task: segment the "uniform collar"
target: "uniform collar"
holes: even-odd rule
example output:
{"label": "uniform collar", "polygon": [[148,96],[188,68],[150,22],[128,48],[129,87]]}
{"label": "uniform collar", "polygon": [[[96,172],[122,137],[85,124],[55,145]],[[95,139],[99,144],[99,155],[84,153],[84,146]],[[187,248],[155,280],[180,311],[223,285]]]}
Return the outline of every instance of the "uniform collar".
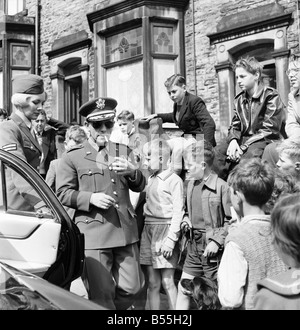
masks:
{"label": "uniform collar", "polygon": [[16,109],[15,114],[23,120],[26,126],[30,129],[31,129],[32,125],[31,121],[26,117],[22,111],[18,110],[17,111]]}

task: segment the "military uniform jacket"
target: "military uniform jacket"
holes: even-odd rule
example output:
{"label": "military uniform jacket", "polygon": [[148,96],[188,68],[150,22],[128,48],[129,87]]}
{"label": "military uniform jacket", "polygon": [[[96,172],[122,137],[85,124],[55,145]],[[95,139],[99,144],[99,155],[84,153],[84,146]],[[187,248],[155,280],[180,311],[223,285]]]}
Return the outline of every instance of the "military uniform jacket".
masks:
{"label": "military uniform jacket", "polygon": [[1,123],[0,128],[0,147],[3,149],[15,154],[27,162],[33,167],[37,170],[40,162],[42,151],[38,142],[32,135],[29,129],[26,125],[24,121],[17,115],[13,114],[8,121]]}
{"label": "military uniform jacket", "polygon": [[[21,118],[14,113],[9,120],[0,124],[0,148],[16,155],[28,163],[37,170],[39,166],[42,153],[38,142],[32,135],[29,129]],[[14,210],[33,211],[43,205],[40,198],[27,182],[27,181],[13,171],[8,171],[9,176],[7,177],[8,195],[8,207]]]}
{"label": "military uniform jacket", "polygon": [[187,92],[182,106],[180,111],[178,121],[176,118],[176,114],[178,109],[178,105],[174,103],[173,113],[158,113],[158,117],[162,118],[163,122],[173,122],[182,130],[184,134],[204,134],[204,138],[214,146],[216,145],[215,136],[216,125],[213,119],[208,111],[204,102],[201,98],[195,95],[191,94]]}
{"label": "military uniform jacket", "polygon": [[[137,170],[135,180],[132,181],[128,178],[118,175],[109,168],[117,153],[126,157],[131,153],[130,157],[133,159],[132,151],[126,146],[110,142],[108,147],[98,153],[87,140],[84,144],[76,147],[64,154],[59,164],[57,176],[57,194],[63,205],[71,209],[69,213],[73,218],[80,230],[85,236],[85,249],[101,249],[119,247],[134,243],[138,241],[138,233],[137,222],[135,212],[131,204],[129,194],[129,189],[136,192],[141,192],[145,189],[146,180],[141,171]],[[115,205],[106,210],[98,208],[90,204],[90,200],[93,193],[99,193],[102,192],[115,198]]]}

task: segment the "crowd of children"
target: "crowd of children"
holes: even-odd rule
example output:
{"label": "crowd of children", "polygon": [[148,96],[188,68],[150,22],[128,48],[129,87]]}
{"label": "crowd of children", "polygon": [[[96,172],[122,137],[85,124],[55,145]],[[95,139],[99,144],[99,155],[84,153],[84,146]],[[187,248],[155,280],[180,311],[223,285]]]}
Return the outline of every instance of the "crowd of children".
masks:
{"label": "crowd of children", "polygon": [[[138,236],[139,262],[145,278],[144,289],[137,293],[136,300],[131,308],[161,310],[161,290],[166,294],[169,310],[204,309],[300,309],[299,275],[300,271],[300,207],[300,134],[300,115],[299,91],[300,85],[300,64],[296,61],[291,61],[288,72],[291,85],[287,120],[285,107],[277,90],[263,84],[261,80],[263,67],[254,57],[247,57],[237,61],[235,68],[237,83],[241,91],[234,100],[234,113],[226,138],[217,143],[214,138],[215,126],[202,99],[187,92],[184,78],[177,74],[167,80],[165,86],[174,104],[173,113],[153,115],[144,119],[149,123],[174,122],[180,127],[185,135],[171,139],[160,130],[146,141],[139,133],[139,124],[132,111],[124,110],[115,118],[119,128],[112,131],[110,141],[128,146],[136,163],[147,180],[145,189],[129,189],[130,201],[134,209],[138,223]],[[184,256],[183,265],[177,284],[175,274],[182,256]],[[81,128],[76,125],[76,130],[82,131],[85,141],[87,137]]]}
{"label": "crowd of children", "polygon": [[[235,99],[234,115],[226,138],[215,146],[194,134],[172,140],[157,139],[145,145],[142,157],[143,163],[149,171],[144,210],[145,223],[140,243],[140,263],[146,266],[148,279],[148,302],[150,310],[160,309],[160,293],[162,287],[167,296],[169,309],[188,310],[194,306],[198,309],[299,309],[300,294],[298,277],[299,269],[300,220],[299,214],[300,164],[300,137],[296,134],[285,135],[285,106],[276,90],[261,83],[262,67],[254,57],[239,59],[236,65],[236,76],[241,92]],[[169,120],[180,121],[180,112],[188,103],[183,92],[181,103],[176,96],[181,90],[186,92],[184,81],[177,75],[168,79],[167,90],[175,104],[173,115],[169,114]],[[289,100],[289,119],[297,105],[295,100],[299,94],[294,89],[300,85],[300,74],[298,74],[299,84],[295,80],[295,65],[292,61],[290,65],[293,70]],[[186,251],[180,279],[176,285],[174,275],[180,258],[179,249]],[[124,134],[132,135],[132,125],[125,125],[127,121],[133,121],[134,117],[124,118],[124,112],[120,118],[120,125],[130,127]],[[182,160],[184,176],[178,170],[178,155]],[[166,115],[159,115],[166,120]],[[157,116],[150,116],[149,121]]]}

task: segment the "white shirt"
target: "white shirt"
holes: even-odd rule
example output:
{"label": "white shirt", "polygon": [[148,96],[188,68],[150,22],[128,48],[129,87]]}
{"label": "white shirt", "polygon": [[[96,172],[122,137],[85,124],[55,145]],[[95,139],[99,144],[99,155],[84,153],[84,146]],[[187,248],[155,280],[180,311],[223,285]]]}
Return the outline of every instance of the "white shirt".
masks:
{"label": "white shirt", "polygon": [[[246,284],[247,277],[248,271],[248,264],[240,247],[236,243],[229,241],[226,245],[224,251],[220,264],[218,271],[218,295],[221,303],[223,307],[238,308],[242,305],[244,296],[244,288]],[[241,221],[238,225],[250,221],[257,221],[253,220],[253,216],[249,215],[241,219]],[[264,216],[267,218],[270,216]]]}

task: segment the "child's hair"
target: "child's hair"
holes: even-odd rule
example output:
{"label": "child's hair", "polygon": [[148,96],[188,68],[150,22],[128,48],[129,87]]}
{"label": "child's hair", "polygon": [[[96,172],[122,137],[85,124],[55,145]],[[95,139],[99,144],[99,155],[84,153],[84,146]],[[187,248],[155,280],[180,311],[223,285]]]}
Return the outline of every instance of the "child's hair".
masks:
{"label": "child's hair", "polygon": [[191,280],[189,279],[182,279],[180,283],[182,287],[186,290],[186,294],[193,299],[197,306],[198,310],[221,310],[221,305],[218,296],[218,288],[216,282],[208,278],[200,276],[198,276]]}
{"label": "child's hair", "polygon": [[130,121],[134,121],[135,118],[134,113],[128,110],[124,110],[117,116],[117,120],[123,120]]}
{"label": "child's hair", "polygon": [[300,162],[300,137],[291,137],[289,138],[284,140],[279,144],[277,148],[277,152],[279,153],[279,157],[282,152],[283,152],[288,155],[290,159],[296,162]]}
{"label": "child's hair", "polygon": [[288,194],[294,193],[296,192],[300,192],[300,186],[297,186],[297,185],[292,175],[276,170],[275,173],[275,182],[273,191],[271,197],[267,203],[265,204],[264,209],[266,214],[270,214],[279,198]]}
{"label": "child's hair", "polygon": [[71,126],[67,129],[65,137],[65,141],[67,141],[72,140],[78,144],[80,144],[84,142],[87,138],[87,135],[85,129],[78,125],[75,125]]}
{"label": "child's hair", "polygon": [[248,56],[244,58],[240,58],[236,63],[235,66],[235,70],[239,67],[243,68],[247,71],[254,75],[254,74],[259,73],[259,77],[261,78],[263,69],[263,65],[259,62],[257,61],[255,57],[250,57]]}
{"label": "child's hair", "polygon": [[186,85],[186,79],[180,74],[175,74],[173,75],[167,79],[165,83],[165,87],[168,88],[172,87],[173,85],[181,87],[184,85]]}
{"label": "child's hair", "polygon": [[0,116],[4,116],[5,120],[8,116],[8,113],[5,109],[1,108],[0,109]]}
{"label": "child's hair", "polygon": [[157,138],[158,139],[153,139],[146,143],[143,147],[143,151],[145,155],[151,155],[152,161],[153,159],[157,162],[157,166],[156,169],[159,169],[161,165],[159,165],[159,158],[157,157],[162,157],[163,170],[167,168],[166,165],[169,161],[171,156],[171,148],[167,142],[166,140]]}
{"label": "child's hair", "polygon": [[244,194],[246,200],[250,205],[255,206],[263,207],[267,203],[271,196],[274,188],[275,180],[275,174],[273,169],[267,162],[263,161],[259,158],[255,158],[251,159],[245,159],[240,162],[233,170],[229,175],[227,180],[228,184],[232,187],[234,191],[238,191]]}
{"label": "child's hair", "polygon": [[273,236],[274,243],[284,253],[289,255],[300,264],[300,198],[300,194],[296,193],[285,196],[279,199],[275,206],[271,215],[271,225]]}
{"label": "child's hair", "polygon": [[184,158],[186,165],[196,161],[196,162],[200,164],[202,160],[203,161],[210,167],[213,165],[215,154],[213,146],[208,141],[204,140],[198,140],[187,146],[184,150]]}

